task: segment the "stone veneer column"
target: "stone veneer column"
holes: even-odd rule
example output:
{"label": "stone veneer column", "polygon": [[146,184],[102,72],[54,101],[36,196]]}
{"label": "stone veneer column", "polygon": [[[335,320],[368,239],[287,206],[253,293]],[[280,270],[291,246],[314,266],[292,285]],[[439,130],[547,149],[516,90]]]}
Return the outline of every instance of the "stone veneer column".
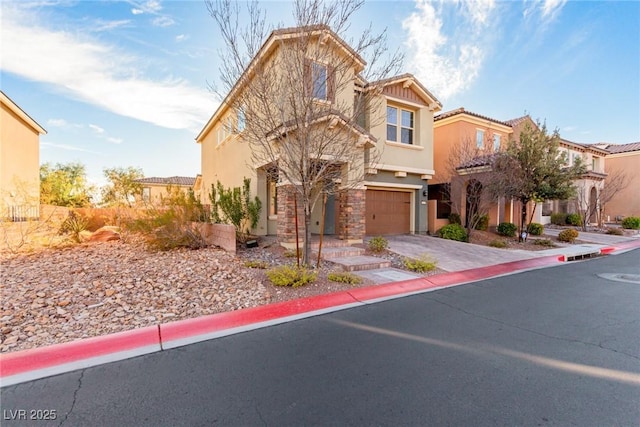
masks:
{"label": "stone veneer column", "polygon": [[[297,194],[293,185],[289,184],[277,186],[277,236],[280,243],[291,243],[295,244],[296,240],[294,200]],[[304,238],[303,234],[304,230],[304,215],[303,208],[299,195],[298,198],[298,229],[300,240]]]}
{"label": "stone veneer column", "polygon": [[366,189],[347,189],[339,192],[338,198],[340,203],[339,218],[339,224],[338,235],[340,239],[349,240],[363,240],[365,233],[365,220],[366,198]]}

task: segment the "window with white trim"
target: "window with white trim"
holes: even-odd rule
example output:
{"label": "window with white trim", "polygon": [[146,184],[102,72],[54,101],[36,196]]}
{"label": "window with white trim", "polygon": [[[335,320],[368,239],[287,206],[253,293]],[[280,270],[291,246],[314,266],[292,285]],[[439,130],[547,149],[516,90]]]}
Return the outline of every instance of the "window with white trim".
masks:
{"label": "window with white trim", "polygon": [[484,130],[479,130],[479,128],[476,132],[476,144],[477,148],[481,149],[484,148]]}
{"label": "window with white trim", "polygon": [[246,120],[245,113],[243,108],[239,108],[237,111],[237,131],[240,132],[244,131],[246,124]]}
{"label": "window with white trim", "polygon": [[399,142],[405,144],[412,145],[414,141],[414,112],[390,106],[387,106],[387,140],[393,142]]}
{"label": "window with white trim", "polygon": [[497,134],[494,134],[493,137],[493,147],[494,151],[498,151],[500,150],[501,140],[501,135]]}
{"label": "window with white trim", "polygon": [[327,66],[316,62],[312,62],[311,68],[312,86],[312,96],[317,99],[328,100],[327,81]]}

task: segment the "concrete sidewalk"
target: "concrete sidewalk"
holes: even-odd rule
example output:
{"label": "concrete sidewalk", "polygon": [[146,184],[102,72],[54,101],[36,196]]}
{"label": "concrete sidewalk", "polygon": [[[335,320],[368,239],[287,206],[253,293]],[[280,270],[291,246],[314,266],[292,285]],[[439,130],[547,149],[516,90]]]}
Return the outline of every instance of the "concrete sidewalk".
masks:
{"label": "concrete sidewalk", "polygon": [[[632,237],[624,236],[610,235],[602,233],[585,232],[578,230],[579,234],[578,240],[595,244],[604,245],[612,245],[640,239],[640,232],[637,231]],[[544,235],[551,237],[557,237],[562,230],[563,229],[545,228]]]}

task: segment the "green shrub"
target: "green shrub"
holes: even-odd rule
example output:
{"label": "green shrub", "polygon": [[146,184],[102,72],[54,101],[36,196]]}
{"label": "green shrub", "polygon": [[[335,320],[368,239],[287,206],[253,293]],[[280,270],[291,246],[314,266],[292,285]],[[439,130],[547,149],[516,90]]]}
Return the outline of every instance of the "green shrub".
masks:
{"label": "green shrub", "polygon": [[476,230],[485,231],[488,229],[489,221],[489,215],[485,214],[480,216],[475,216],[472,221]]}
{"label": "green shrub", "polygon": [[622,229],[618,228],[608,228],[606,232],[606,234],[612,235],[616,235],[620,236],[624,235],[624,233]]}
{"label": "green shrub", "polygon": [[489,246],[497,248],[507,248],[508,246],[507,242],[497,239],[498,240],[494,240],[488,243]]}
{"label": "green shrub", "polygon": [[299,287],[312,282],[316,280],[318,274],[314,271],[304,267],[288,266],[284,266],[280,266],[267,271],[266,274],[270,281],[276,286],[294,287]]}
{"label": "green shrub", "polygon": [[542,235],[544,231],[544,227],[542,224],[538,223],[530,223],[527,230],[529,234],[533,235],[538,236]]}
{"label": "green shrub", "polygon": [[550,220],[552,224],[556,225],[563,226],[567,224],[567,214],[561,213],[552,213],[551,216]]}
{"label": "green shrub", "polygon": [[534,245],[549,247],[555,247],[556,245],[549,239],[536,239],[532,241]]}
{"label": "green shrub", "polygon": [[458,241],[465,242],[467,241],[467,234],[465,229],[459,224],[452,223],[444,226],[437,232],[441,238]]}
{"label": "green shrub", "polygon": [[577,213],[573,213],[566,216],[566,224],[574,226],[581,226],[582,224],[582,217]]}
{"label": "green shrub", "polygon": [[327,277],[329,281],[335,282],[344,283],[355,285],[362,283],[362,279],[358,276],[354,274],[347,272],[333,272],[329,273]]}
{"label": "green shrub", "polygon": [[245,267],[259,269],[264,269],[268,268],[269,264],[268,263],[264,261],[254,260],[248,260],[244,262]]}
{"label": "green shrub", "polygon": [[214,222],[225,222],[235,226],[239,240],[244,241],[252,228],[253,230],[257,225],[262,205],[261,201],[257,196],[251,199],[250,190],[250,178],[244,178],[242,187],[226,188],[218,181],[215,187],[212,183],[210,194],[210,199],[212,202],[212,208],[211,217]]}
{"label": "green shrub", "polygon": [[61,225],[59,230],[59,234],[70,234],[73,240],[79,243],[81,239],[80,236],[81,232],[86,231],[88,226],[89,221],[84,217],[72,211],[70,211],[68,216]]}
{"label": "green shrub", "polygon": [[289,258],[295,258],[299,255],[302,258],[303,250],[304,249],[300,248],[297,253],[295,249],[287,250],[283,253],[284,257]]}
{"label": "green shrub", "polygon": [[640,217],[627,217],[623,219],[621,224],[624,229],[640,229]]}
{"label": "green shrub", "polygon": [[558,236],[558,240],[564,242],[572,243],[576,240],[579,235],[578,231],[577,231],[573,229],[566,229],[562,231],[561,231]]}
{"label": "green shrub", "polygon": [[432,271],[436,269],[437,261],[425,254],[418,259],[405,258],[403,262],[404,266],[409,270],[414,272],[421,273]]}
{"label": "green shrub", "polygon": [[517,227],[516,225],[510,222],[503,222],[498,225],[496,230],[498,234],[504,236],[509,237],[513,237],[516,235]]}
{"label": "green shrub", "polygon": [[368,246],[371,251],[374,252],[378,253],[384,251],[388,246],[388,240],[381,236],[375,236],[377,237],[373,237],[368,243]]}
{"label": "green shrub", "polygon": [[448,220],[450,224],[460,224],[461,226],[461,218],[459,214],[457,213],[450,213],[448,217]]}

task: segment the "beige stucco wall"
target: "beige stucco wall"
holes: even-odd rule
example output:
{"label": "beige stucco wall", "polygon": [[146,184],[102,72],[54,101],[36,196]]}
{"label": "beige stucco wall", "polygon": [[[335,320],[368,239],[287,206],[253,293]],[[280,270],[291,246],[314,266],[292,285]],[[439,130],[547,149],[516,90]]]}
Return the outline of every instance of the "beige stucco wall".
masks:
{"label": "beige stucco wall", "polygon": [[143,189],[149,189],[149,200],[145,200],[145,202],[154,203],[152,204],[160,203],[168,194],[168,187],[170,187],[174,192],[176,188],[186,193],[190,189],[193,187],[189,186],[171,185],[163,184],[155,184],[143,183],[141,185]]}
{"label": "beige stucco wall", "polygon": [[3,101],[0,118],[0,195],[3,207],[12,206],[39,204],[39,132],[14,113]]}
{"label": "beige stucco wall", "polygon": [[634,152],[606,156],[606,172],[610,174],[617,170],[624,170],[629,177],[629,184],[622,190],[616,192],[614,197],[605,205],[604,219],[606,220],[608,215],[611,221],[615,220],[616,216],[621,216],[625,217],[632,216],[640,216],[640,151]]}

